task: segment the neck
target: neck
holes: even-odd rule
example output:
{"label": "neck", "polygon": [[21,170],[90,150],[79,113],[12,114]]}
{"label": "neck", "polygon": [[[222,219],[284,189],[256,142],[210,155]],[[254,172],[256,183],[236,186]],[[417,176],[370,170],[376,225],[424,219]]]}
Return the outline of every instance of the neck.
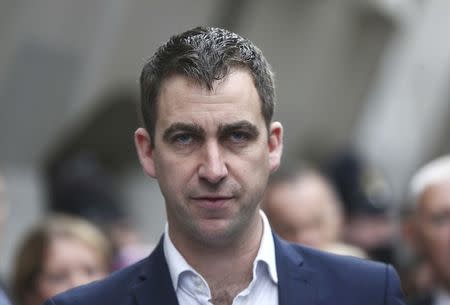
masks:
{"label": "neck", "polygon": [[214,298],[216,287],[235,287],[236,294],[248,286],[252,279],[252,272],[253,264],[259,249],[263,232],[263,224],[259,212],[255,216],[243,232],[240,232],[235,239],[231,240],[226,243],[218,245],[211,245],[204,243],[199,243],[192,239],[181,239],[169,229],[170,238],[175,246],[189,264],[206,279],[209,285]]}

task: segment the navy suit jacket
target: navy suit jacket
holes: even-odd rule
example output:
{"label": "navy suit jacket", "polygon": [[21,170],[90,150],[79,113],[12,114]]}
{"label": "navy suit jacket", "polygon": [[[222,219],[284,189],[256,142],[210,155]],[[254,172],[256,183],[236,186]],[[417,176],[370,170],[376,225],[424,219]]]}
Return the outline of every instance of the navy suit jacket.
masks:
{"label": "navy suit jacket", "polygon": [[[295,245],[282,240],[274,235],[277,269],[279,281],[278,285],[279,305],[403,305],[402,294],[397,274],[391,266],[351,257],[340,256],[319,251],[299,245]],[[178,305],[176,294],[174,290],[163,250],[162,238],[160,243],[149,257],[129,267],[114,273],[105,279],[70,290],[47,301],[44,305]]]}

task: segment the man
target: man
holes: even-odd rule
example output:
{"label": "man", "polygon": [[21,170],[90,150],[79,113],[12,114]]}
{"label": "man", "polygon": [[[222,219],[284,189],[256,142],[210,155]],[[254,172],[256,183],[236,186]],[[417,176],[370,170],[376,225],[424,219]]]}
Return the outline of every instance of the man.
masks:
{"label": "man", "polygon": [[273,176],[266,191],[263,208],[267,215],[271,225],[276,233],[286,240],[339,254],[351,255],[365,258],[366,256],[360,249],[341,242],[344,221],[341,204],[331,184],[316,170],[312,168],[291,168],[288,170],[282,171]]}
{"label": "man", "polygon": [[343,304],[347,305],[374,304],[402,304],[398,280],[392,267],[346,258],[341,258],[290,244],[273,235],[267,220],[259,209],[269,176],[279,165],[282,151],[282,125],[271,121],[275,96],[272,72],[261,51],[249,41],[231,32],[216,28],[196,28],[175,36],[162,46],[144,67],[141,76],[142,112],[146,128],[136,130],[135,141],[140,161],[146,173],[157,179],[165,201],[168,225],[159,245],[147,259],[114,274],[110,278],[63,294],[48,301],[46,305],[91,304],[125,305],[174,304],[262,304]]}
{"label": "man", "polygon": [[[1,237],[3,223],[6,216],[5,205],[4,200],[5,202],[5,190],[4,181],[1,175],[0,176],[0,242],[1,240],[2,235]],[[10,301],[8,299],[4,290],[3,291],[2,283],[0,283],[0,305],[10,305]]]}
{"label": "man", "polygon": [[435,289],[429,294],[415,297],[410,303],[416,305],[439,305],[450,304],[450,154],[439,158],[429,163],[419,170],[413,177],[410,184],[411,206],[411,213],[409,231],[415,248],[425,261],[430,267],[436,283]]}

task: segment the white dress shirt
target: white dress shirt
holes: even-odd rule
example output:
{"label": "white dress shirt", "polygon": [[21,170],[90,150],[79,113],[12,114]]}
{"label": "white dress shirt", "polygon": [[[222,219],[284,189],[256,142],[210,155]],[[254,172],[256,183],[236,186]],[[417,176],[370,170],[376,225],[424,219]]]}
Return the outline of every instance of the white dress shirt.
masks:
{"label": "white dress shirt", "polygon": [[[232,305],[278,305],[278,281],[276,265],[274,241],[269,223],[264,213],[260,211],[261,216],[263,223],[263,234],[258,252],[253,264],[253,276],[249,286],[239,293],[234,299]],[[166,225],[164,237],[164,252],[179,305],[211,305],[211,292],[208,284],[202,276],[189,265],[173,244],[169,236],[168,225]]]}
{"label": "white dress shirt", "polygon": [[437,291],[436,297],[434,303],[436,305],[450,305],[450,294],[448,291],[441,289]]}

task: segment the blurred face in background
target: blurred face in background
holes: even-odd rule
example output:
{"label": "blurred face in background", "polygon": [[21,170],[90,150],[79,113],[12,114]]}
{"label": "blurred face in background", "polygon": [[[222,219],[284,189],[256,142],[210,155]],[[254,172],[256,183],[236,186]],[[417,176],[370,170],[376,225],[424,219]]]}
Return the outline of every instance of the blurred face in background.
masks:
{"label": "blurred face in background", "polygon": [[342,221],[338,202],[328,184],[319,176],[313,173],[308,173],[300,177],[294,181],[283,182],[270,186],[266,194],[264,206],[269,219],[275,231],[283,238],[292,242],[299,243],[317,248],[321,248],[331,243],[336,242],[340,233]]}
{"label": "blurred face in background", "polygon": [[416,235],[419,249],[426,257],[429,261],[433,270],[439,281],[440,285],[450,291],[450,177],[448,179],[427,187],[420,198],[416,218]]}
{"label": "blurred face in background", "polygon": [[35,291],[36,295],[28,305],[37,304],[41,304],[47,299],[59,293],[74,287],[88,283],[102,278],[107,275],[107,267],[100,253],[83,242],[74,238],[66,237],[55,237],[50,243],[45,255],[42,270],[36,281]]}

